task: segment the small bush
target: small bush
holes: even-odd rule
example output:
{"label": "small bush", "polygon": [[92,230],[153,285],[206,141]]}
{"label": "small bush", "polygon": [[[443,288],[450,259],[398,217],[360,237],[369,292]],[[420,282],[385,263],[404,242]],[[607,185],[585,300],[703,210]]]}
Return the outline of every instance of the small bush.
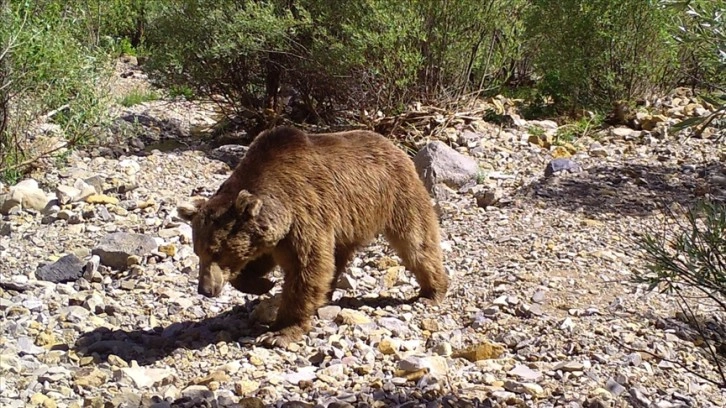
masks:
{"label": "small bush", "polygon": [[683,81],[695,86],[700,86],[707,90],[719,89],[725,92],[724,84],[726,84],[726,61],[726,16],[723,2],[708,0],[692,0],[687,2],[677,1],[666,1],[676,11],[673,22],[670,26],[671,32],[677,42],[681,47],[683,70]]}
{"label": "small bush", "polygon": [[683,65],[681,81],[695,87],[699,87],[700,98],[711,105],[711,114],[704,116],[689,118],[672,127],[674,132],[690,128],[697,135],[701,134],[709,125],[717,129],[714,139],[721,141],[726,135],[726,68],[726,20],[722,3],[705,0],[695,0],[688,2],[668,2],[672,7],[683,12],[677,14],[671,29],[675,39],[681,46],[681,52]]}
{"label": "small bush", "polygon": [[[678,216],[672,213],[666,218],[668,224],[664,225],[662,231],[653,231],[646,233],[638,243],[643,252],[647,266],[647,270],[637,272],[634,276],[635,282],[648,284],[650,290],[658,288],[661,292],[673,294],[679,305],[681,310],[694,325],[704,339],[709,339],[708,330],[699,323],[700,317],[695,314],[695,305],[705,299],[722,312],[726,314],[726,238],[723,233],[726,229],[726,204],[710,201],[701,201],[686,213],[685,222],[680,222]],[[723,358],[715,349],[726,345],[708,343],[709,352],[718,370],[720,380],[714,382],[726,387],[726,369]],[[694,296],[700,293],[702,297]]]}
{"label": "small bush", "polygon": [[480,89],[495,89],[514,75],[521,52],[521,11],[528,4],[526,0],[448,1],[431,1],[401,2],[389,0],[354,0],[343,2],[328,0],[303,0],[295,2],[238,2],[234,1],[204,2],[185,0],[177,2],[161,2],[146,18],[145,49],[151,54],[147,65],[153,77],[165,86],[188,87],[195,95],[216,97],[232,104],[235,113],[262,118],[265,108],[288,113],[294,119],[315,121],[341,110],[380,110],[388,114],[405,109],[406,104],[414,100],[432,101],[458,97]]}
{"label": "small bush", "polygon": [[600,129],[603,123],[603,116],[599,114],[594,114],[590,116],[584,116],[576,120],[559,127],[554,138],[556,143],[570,143],[581,137],[587,136],[596,130]]}
{"label": "small bush", "polygon": [[182,85],[171,85],[168,89],[169,95],[174,98],[178,97],[182,97],[187,100],[192,100],[195,96],[194,90],[188,86]]}
{"label": "small bush", "polygon": [[120,98],[119,103],[123,106],[128,107],[142,103],[150,101],[154,101],[159,99],[159,95],[152,90],[134,89]]}
{"label": "small bush", "polygon": [[576,112],[579,108],[606,109],[619,99],[631,100],[646,96],[659,89],[666,89],[674,83],[678,51],[667,30],[671,11],[661,7],[656,0],[565,0],[559,1],[533,0],[526,21],[528,33],[528,49],[537,51],[534,55],[535,71],[540,75],[537,86],[543,95],[551,96],[561,111]]}
{"label": "small bush", "polygon": [[106,57],[85,43],[86,33],[75,15],[66,9],[61,1],[47,0],[34,2],[7,2],[2,12],[3,23],[0,27],[0,55],[4,55],[0,61],[0,109],[3,113],[3,121],[0,130],[0,171],[5,179],[17,177],[28,160],[48,152],[30,151],[28,140],[38,134],[37,126],[45,120],[59,125],[69,145],[86,142],[90,136],[92,127],[101,121],[106,111],[103,82],[106,74]]}

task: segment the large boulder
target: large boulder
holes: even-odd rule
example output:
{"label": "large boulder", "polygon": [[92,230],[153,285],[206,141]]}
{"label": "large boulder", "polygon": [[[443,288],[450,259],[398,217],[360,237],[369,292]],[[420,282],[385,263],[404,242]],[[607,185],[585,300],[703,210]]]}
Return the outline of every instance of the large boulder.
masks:
{"label": "large boulder", "polygon": [[69,254],[62,257],[53,263],[40,266],[36,271],[36,278],[39,280],[48,281],[54,283],[62,283],[75,281],[83,276],[83,271],[85,264],[82,260],[72,254]]}
{"label": "large boulder", "polygon": [[156,242],[152,237],[141,234],[119,232],[110,234],[102,238],[98,246],[92,250],[92,255],[98,255],[102,264],[117,270],[125,270],[128,266],[128,258],[132,256],[142,257],[156,250],[158,246]]}
{"label": "large boulder", "polygon": [[472,181],[476,181],[479,171],[479,167],[476,161],[472,158],[462,154],[440,141],[435,141],[428,144],[418,152],[414,158],[414,162],[419,176],[423,181],[429,192],[432,192],[434,188],[437,184],[443,184],[449,187],[457,190]]}
{"label": "large boulder", "polygon": [[25,209],[31,209],[37,211],[42,211],[56,198],[51,195],[46,194],[43,190],[39,188],[38,182],[32,179],[26,179],[9,188],[9,193],[0,196],[0,213],[4,214],[8,214],[13,208],[18,207]]}

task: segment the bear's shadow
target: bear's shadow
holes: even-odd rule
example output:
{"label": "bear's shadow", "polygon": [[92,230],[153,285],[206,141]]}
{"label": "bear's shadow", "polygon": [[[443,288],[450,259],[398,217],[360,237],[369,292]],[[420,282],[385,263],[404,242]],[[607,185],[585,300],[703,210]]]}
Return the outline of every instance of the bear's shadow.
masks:
{"label": "bear's shadow", "polygon": [[[108,361],[109,355],[113,354],[128,362],[135,360],[139,366],[151,365],[168,356],[184,350],[203,349],[211,344],[226,343],[238,343],[244,349],[255,344],[255,339],[267,330],[267,326],[249,321],[249,316],[255,305],[259,303],[259,299],[253,299],[244,304],[239,304],[215,316],[195,321],[191,320],[173,323],[167,326],[158,326],[150,329],[122,330],[124,329],[113,330],[103,327],[81,334],[74,344],[74,349],[80,356],[92,356],[96,364]],[[345,308],[358,309],[365,306],[373,308],[393,307],[417,301],[417,297],[405,299],[383,296],[368,298],[349,297],[345,296],[329,304]]]}

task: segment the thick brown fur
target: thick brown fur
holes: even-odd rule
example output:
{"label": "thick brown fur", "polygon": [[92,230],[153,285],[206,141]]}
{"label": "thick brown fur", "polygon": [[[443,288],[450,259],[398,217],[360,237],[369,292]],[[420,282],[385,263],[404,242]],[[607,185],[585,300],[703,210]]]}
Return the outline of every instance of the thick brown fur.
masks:
{"label": "thick brown fur", "polygon": [[194,251],[200,257],[199,293],[217,297],[228,280],[237,289],[247,293],[261,294],[270,290],[272,283],[264,277],[277,265],[284,271],[284,280],[279,311],[271,331],[259,340],[267,346],[285,346],[309,331],[310,320],[315,311],[329,300],[338,277],[352,258],[356,250],[382,233],[406,266],[415,276],[420,287],[420,296],[438,304],[445,296],[450,282],[443,268],[438,221],[428,194],[408,156],[383,136],[370,131],[353,131],[324,134],[307,134],[291,127],[278,127],[261,133],[250,146],[247,153],[232,174],[209,200],[199,200],[193,204],[179,206],[178,213],[192,224]]}

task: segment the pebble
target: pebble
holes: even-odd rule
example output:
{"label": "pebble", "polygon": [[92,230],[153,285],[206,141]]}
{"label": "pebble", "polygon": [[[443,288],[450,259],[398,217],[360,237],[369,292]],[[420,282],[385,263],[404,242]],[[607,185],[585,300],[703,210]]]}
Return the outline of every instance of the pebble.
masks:
{"label": "pebble", "polygon": [[132,382],[136,387],[143,388],[153,386],[165,385],[172,375],[172,371],[168,369],[154,368],[147,368],[135,366],[118,369],[114,374],[114,380],[119,381]]}
{"label": "pebble", "polygon": [[509,371],[509,374],[516,376],[525,380],[533,381],[538,379],[542,376],[541,372],[532,369],[526,366],[527,365],[517,364],[513,369]]}

